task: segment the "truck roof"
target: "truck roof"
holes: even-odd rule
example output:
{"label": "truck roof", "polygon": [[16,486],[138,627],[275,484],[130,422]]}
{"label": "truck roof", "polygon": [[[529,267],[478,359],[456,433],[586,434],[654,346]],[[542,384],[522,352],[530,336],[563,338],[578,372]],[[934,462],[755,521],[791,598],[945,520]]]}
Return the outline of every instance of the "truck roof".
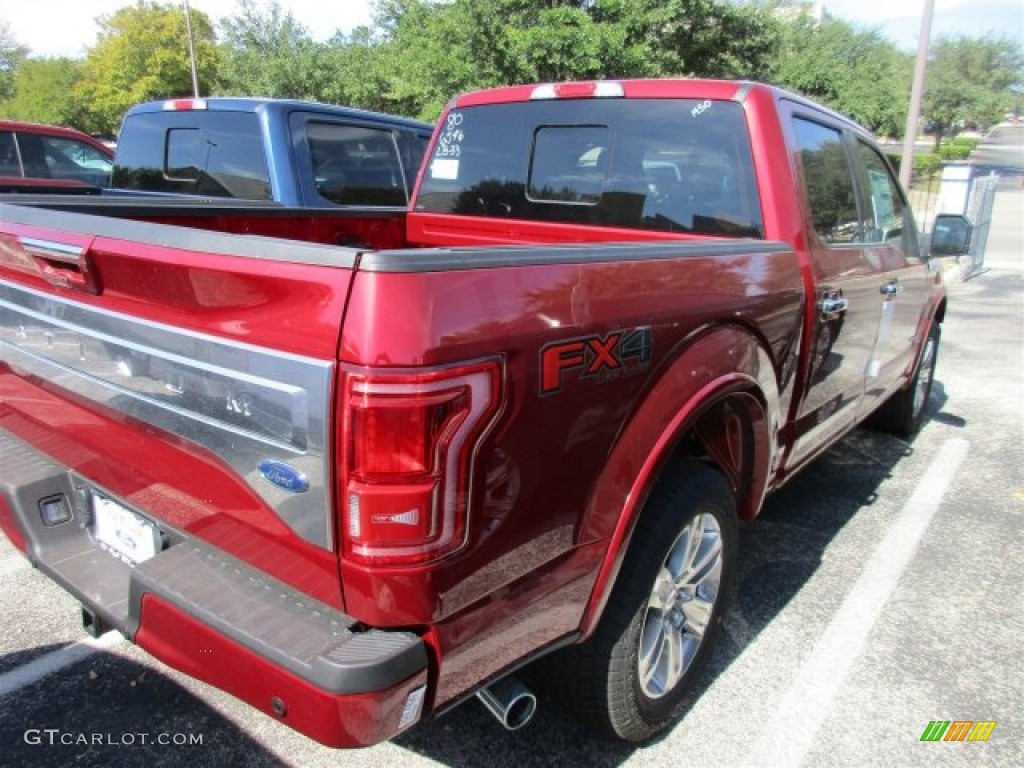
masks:
{"label": "truck roof", "polygon": [[508,86],[468,92],[455,98],[454,103],[458,107],[549,99],[594,98],[606,97],[649,98],[703,98],[736,99],[756,84],[750,82],[707,79],[635,79],[563,82]]}
{"label": "truck roof", "polygon": [[730,80],[699,78],[667,78],[663,79],[632,79],[585,81],[571,81],[498,87],[468,92],[456,96],[449,105],[454,109],[481,105],[561,99],[613,98],[660,99],[709,99],[742,101],[755,90],[771,92],[775,98],[785,98],[800,103],[831,116],[866,134],[871,133],[847,116],[829,109],[798,94],[770,84],[747,80]]}
{"label": "truck roof", "polygon": [[302,100],[246,97],[211,97],[209,98],[182,98],[145,102],[131,107],[126,113],[126,117],[134,114],[167,111],[205,110],[218,111],[256,112],[260,111],[275,112],[314,111],[319,113],[341,117],[360,117],[373,120],[379,123],[390,123],[397,126],[430,131],[434,128],[431,124],[408,118],[345,106],[327,104]]}

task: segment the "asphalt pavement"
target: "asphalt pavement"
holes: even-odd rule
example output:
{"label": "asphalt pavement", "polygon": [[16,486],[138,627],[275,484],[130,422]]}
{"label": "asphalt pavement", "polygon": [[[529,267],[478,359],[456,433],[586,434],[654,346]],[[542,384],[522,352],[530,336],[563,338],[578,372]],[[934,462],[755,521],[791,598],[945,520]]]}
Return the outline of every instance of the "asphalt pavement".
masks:
{"label": "asphalt pavement", "polygon": [[[165,667],[113,634],[84,643],[75,600],[26,565],[10,544],[0,538],[0,600],[7,618],[0,628],[0,767],[9,766],[326,766],[479,766],[517,768],[544,766],[1005,766],[1024,766],[1024,589],[1024,187],[1017,173],[1006,173],[997,193],[983,272],[962,283],[956,270],[945,270],[950,298],[928,422],[912,443],[860,428],[770,498],[760,520],[742,528],[738,594],[699,694],[678,726],[656,743],[633,748],[595,738],[543,699],[536,719],[520,732],[504,732],[475,700],[374,749],[342,753],[322,748],[234,699]],[[920,741],[932,721],[995,722],[987,741]],[[999,132],[978,157],[1024,171],[1024,128]]]}

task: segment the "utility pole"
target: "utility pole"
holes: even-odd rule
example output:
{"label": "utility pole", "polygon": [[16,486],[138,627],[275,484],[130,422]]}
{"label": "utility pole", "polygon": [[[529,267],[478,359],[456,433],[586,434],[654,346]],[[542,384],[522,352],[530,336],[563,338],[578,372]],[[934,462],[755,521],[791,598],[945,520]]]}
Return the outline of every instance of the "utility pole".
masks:
{"label": "utility pole", "polygon": [[188,44],[193,90],[193,94],[196,99],[200,97],[197,74],[197,70],[193,36],[190,18],[190,13],[188,0],[184,0],[184,7]]}
{"label": "utility pole", "polygon": [[904,189],[909,188],[913,164],[915,144],[918,131],[918,125],[927,64],[930,30],[934,8],[934,0],[926,0],[921,23],[920,34],[909,108],[905,130],[903,150],[900,165],[899,179]]}

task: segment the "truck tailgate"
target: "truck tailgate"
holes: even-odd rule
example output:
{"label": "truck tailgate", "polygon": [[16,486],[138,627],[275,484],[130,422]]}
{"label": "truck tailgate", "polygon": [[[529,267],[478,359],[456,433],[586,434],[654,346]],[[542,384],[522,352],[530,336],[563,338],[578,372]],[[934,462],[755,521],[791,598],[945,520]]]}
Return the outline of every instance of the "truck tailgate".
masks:
{"label": "truck tailgate", "polygon": [[[75,528],[85,528],[115,559],[145,560],[181,536],[196,537],[330,606],[341,606],[330,489],[331,461],[330,420],[338,336],[357,252],[347,249],[4,205],[0,207],[0,430],[67,470],[69,533],[50,538],[56,558]],[[45,546],[34,540],[27,552],[37,562],[48,556]]]}

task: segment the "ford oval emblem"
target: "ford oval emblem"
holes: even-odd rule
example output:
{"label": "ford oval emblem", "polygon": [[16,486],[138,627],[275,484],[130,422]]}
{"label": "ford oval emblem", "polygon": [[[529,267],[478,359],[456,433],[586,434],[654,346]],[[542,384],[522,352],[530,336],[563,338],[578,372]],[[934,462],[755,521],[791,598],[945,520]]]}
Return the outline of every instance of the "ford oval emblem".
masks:
{"label": "ford oval emblem", "polygon": [[259,464],[259,470],[262,476],[277,487],[293,493],[302,493],[309,490],[309,481],[305,474],[297,469],[280,461],[266,460]]}

